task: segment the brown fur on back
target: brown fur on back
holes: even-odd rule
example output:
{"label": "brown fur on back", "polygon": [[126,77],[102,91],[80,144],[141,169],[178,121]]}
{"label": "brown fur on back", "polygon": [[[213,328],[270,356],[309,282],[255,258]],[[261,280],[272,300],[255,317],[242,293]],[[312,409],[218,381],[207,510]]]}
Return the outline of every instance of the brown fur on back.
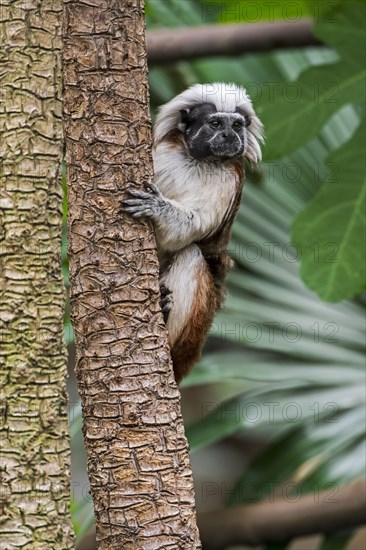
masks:
{"label": "brown fur on back", "polygon": [[218,306],[215,289],[215,285],[213,277],[208,266],[205,261],[196,274],[198,286],[197,287],[196,299],[192,306],[189,323],[186,324],[179,338],[175,343],[171,351],[175,376],[177,383],[191,370],[193,366],[199,359],[201,354],[201,350],[207,333],[211,325]]}

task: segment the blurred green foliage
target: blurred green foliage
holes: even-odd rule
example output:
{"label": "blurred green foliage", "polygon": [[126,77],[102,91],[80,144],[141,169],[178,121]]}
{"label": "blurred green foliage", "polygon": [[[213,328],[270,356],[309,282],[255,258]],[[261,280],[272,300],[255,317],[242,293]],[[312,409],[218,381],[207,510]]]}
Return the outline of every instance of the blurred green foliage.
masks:
{"label": "blurred green foliage", "polygon": [[235,0],[146,0],[146,12],[148,27],[153,28],[207,24],[232,24],[244,22],[254,23],[259,22],[271,22],[277,20],[297,21],[303,17],[318,15],[318,6],[311,6],[307,0],[297,0],[293,3],[286,0],[271,1],[267,0],[252,0],[247,2]]}
{"label": "blurred green foliage", "polygon": [[330,153],[327,159],[328,166],[337,168],[334,180],[326,184],[304,210],[299,214],[294,223],[294,239],[303,249],[302,273],[305,282],[325,300],[336,301],[353,296],[365,287],[365,263],[363,259],[365,248],[365,205],[366,189],[365,166],[365,122],[364,118],[354,136],[338,149]]}
{"label": "blurred green foliage", "polygon": [[[258,111],[265,124],[267,139],[265,158],[269,160],[280,157],[297,149],[318,134],[329,118],[348,104],[354,105],[361,112],[359,131],[348,139],[337,152],[331,151],[327,160],[328,165],[335,168],[332,179],[316,196],[294,222],[294,239],[304,250],[301,273],[307,285],[325,300],[336,301],[351,297],[365,288],[366,271],[364,262],[360,260],[365,249],[365,225],[366,187],[364,158],[365,146],[365,125],[364,120],[366,61],[366,13],[365,4],[349,1],[339,4],[333,3],[333,12],[320,13],[319,19],[314,25],[314,32],[322,40],[335,48],[339,55],[339,60],[332,63],[318,65],[303,72],[297,81],[274,85],[268,100],[260,104]],[[319,258],[313,253],[316,245],[319,251]]]}

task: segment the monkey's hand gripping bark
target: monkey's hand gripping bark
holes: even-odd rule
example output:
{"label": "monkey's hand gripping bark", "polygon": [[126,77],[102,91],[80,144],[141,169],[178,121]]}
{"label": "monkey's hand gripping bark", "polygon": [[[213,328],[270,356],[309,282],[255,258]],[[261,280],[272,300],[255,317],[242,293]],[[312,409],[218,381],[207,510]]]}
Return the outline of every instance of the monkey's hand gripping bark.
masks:
{"label": "monkey's hand gripping bark", "polygon": [[129,190],[130,195],[134,196],[123,201],[124,211],[136,218],[150,218],[154,223],[157,239],[159,252],[164,250],[164,253],[174,253],[180,250],[203,237],[205,231],[205,227],[202,218],[202,214],[199,209],[195,210],[184,205],[176,201],[164,197],[158,188],[154,183],[147,183],[146,190]]}
{"label": "monkey's hand gripping bark", "polygon": [[167,206],[167,202],[154,183],[147,183],[146,186],[147,191],[131,189],[127,192],[135,198],[123,200],[123,210],[136,218],[148,217],[149,218],[155,219],[159,217]]}

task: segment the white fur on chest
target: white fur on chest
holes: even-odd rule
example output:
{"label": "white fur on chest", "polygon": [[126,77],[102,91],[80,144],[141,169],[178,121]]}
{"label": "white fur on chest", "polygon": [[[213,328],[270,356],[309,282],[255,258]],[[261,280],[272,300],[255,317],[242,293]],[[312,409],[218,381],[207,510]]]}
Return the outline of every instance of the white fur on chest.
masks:
{"label": "white fur on chest", "polygon": [[166,198],[179,202],[184,206],[199,212],[204,220],[206,228],[210,231],[218,227],[226,212],[232,203],[238,186],[237,174],[230,164],[218,162],[201,162],[187,157],[180,151],[172,145],[163,142],[158,145],[154,153],[154,159],[155,183]]}

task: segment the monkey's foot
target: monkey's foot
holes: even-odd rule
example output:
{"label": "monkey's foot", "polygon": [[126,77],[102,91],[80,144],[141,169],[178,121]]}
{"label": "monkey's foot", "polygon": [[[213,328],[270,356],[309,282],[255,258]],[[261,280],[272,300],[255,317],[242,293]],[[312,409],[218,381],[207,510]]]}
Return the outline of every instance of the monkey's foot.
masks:
{"label": "monkey's foot", "polygon": [[142,190],[131,189],[127,192],[134,198],[123,199],[122,204],[122,210],[136,218],[145,217],[153,218],[157,216],[166,203],[164,198],[154,183],[150,183],[145,184],[146,191]]}
{"label": "monkey's foot", "polygon": [[160,290],[161,298],[160,303],[163,314],[165,324],[166,323],[167,323],[169,316],[169,314],[173,306],[173,298],[172,291],[166,287],[162,282],[160,285]]}

